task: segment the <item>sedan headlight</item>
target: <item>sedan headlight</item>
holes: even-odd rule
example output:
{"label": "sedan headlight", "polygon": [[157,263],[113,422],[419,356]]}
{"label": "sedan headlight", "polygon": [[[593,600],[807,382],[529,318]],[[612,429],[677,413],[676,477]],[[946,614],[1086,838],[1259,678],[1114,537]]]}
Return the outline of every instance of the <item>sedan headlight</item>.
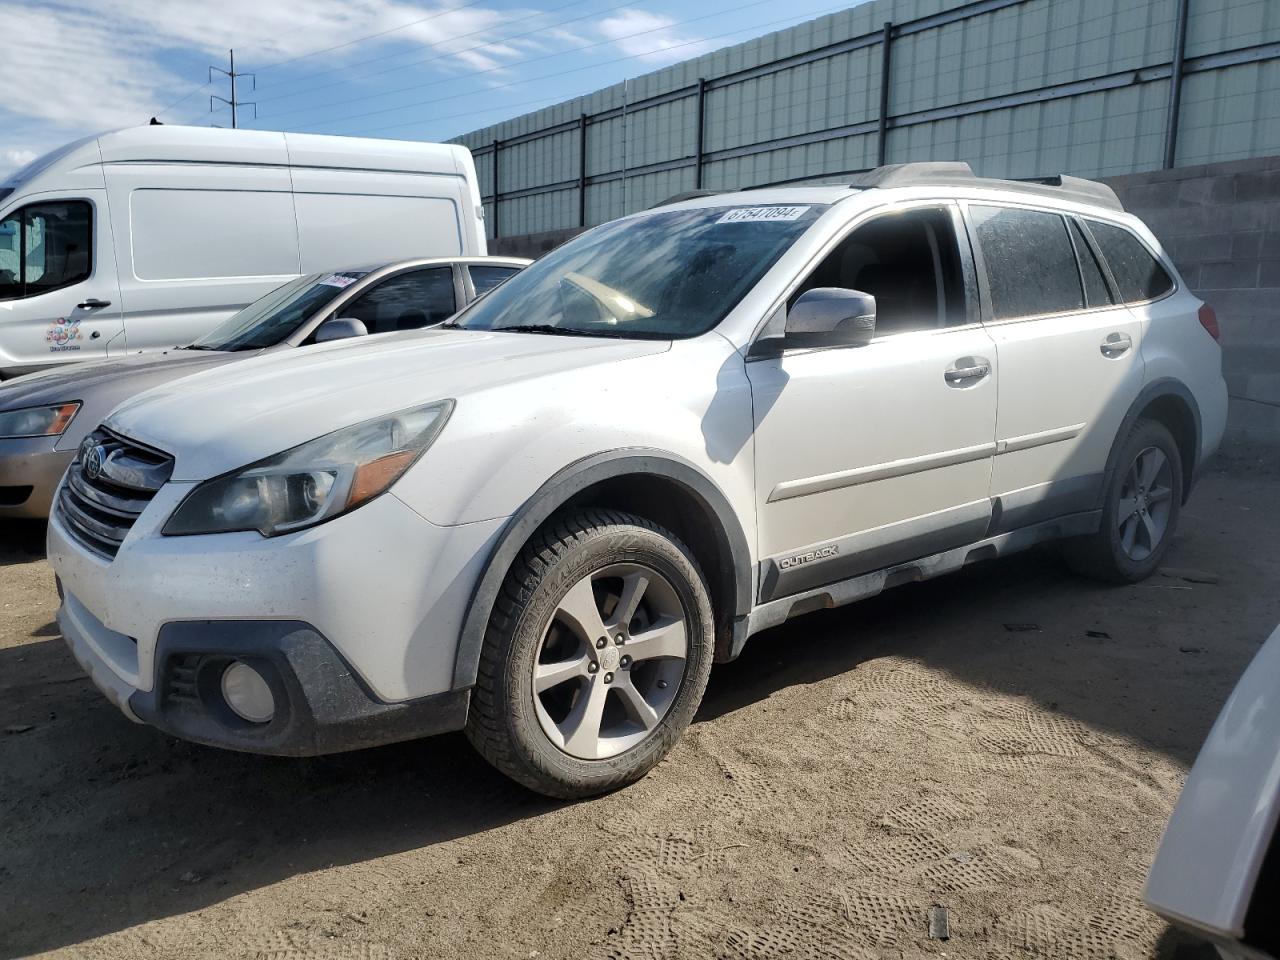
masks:
{"label": "sedan headlight", "polygon": [[444,427],[455,402],[446,400],[360,423],[325,435],[232,473],[203,482],[185,498],[163,528],[164,535],[187,535],[256,530],[269,537],[309,527],[350,511],[386,491],[429,447]]}
{"label": "sedan headlight", "polygon": [[24,438],[61,435],[70,424],[81,406],[80,402],[70,402],[62,404],[27,408],[8,411],[0,411],[0,439]]}

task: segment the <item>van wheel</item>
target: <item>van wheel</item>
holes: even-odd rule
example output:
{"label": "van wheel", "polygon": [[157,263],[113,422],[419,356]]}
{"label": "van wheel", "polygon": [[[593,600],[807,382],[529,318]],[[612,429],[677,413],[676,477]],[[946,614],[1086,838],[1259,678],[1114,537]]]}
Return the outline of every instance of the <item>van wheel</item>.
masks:
{"label": "van wheel", "polygon": [[466,732],[475,748],[499,770],[537,792],[570,800],[614,790],[637,780],[664,757],[692,719],[705,690],[714,652],[714,622],[706,584],[689,550],[674,535],[648,520],[614,511],[590,509],[553,517],[527,544],[506,577],[487,627]]}
{"label": "van wheel", "polygon": [[1095,534],[1066,541],[1063,553],[1069,565],[1080,574],[1112,583],[1133,583],[1146,578],[1158,567],[1172,539],[1180,513],[1183,485],[1181,456],[1173,436],[1163,424],[1153,420],[1139,419],[1132,428],[1121,449],[1116,470],[1109,480],[1103,506],[1101,526]]}

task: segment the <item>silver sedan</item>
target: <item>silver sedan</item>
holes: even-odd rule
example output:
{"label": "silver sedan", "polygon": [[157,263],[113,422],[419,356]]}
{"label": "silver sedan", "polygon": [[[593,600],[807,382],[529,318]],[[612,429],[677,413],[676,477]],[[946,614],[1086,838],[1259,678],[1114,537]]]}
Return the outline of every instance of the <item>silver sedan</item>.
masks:
{"label": "silver sedan", "polygon": [[520,258],[483,257],[419,259],[302,276],[260,298],[193,343],[161,352],[65,366],[0,383],[0,518],[47,518],[54,490],[81,442],[115,406],[140,392],[199,371],[259,354],[353,336],[423,327],[439,323],[531,262]]}

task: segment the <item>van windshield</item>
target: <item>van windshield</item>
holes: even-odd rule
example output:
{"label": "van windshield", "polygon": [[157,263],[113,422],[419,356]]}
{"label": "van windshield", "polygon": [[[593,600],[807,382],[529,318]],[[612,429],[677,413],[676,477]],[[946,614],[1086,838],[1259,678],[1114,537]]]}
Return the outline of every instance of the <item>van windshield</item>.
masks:
{"label": "van windshield", "polygon": [[678,339],[701,335],[718,325],[784,252],[828,208],[826,204],[774,205],[680,209],[604,224],[570,241],[506,281],[463,313],[453,325],[467,329],[646,339]]}
{"label": "van windshield", "polygon": [[307,275],[285,284],[239,311],[209,333],[193,342],[186,349],[216,351],[240,351],[261,349],[279,344],[297,330],[302,323],[324,309],[327,304],[340,296],[345,288],[367,275],[367,271],[342,271],[344,272]]}

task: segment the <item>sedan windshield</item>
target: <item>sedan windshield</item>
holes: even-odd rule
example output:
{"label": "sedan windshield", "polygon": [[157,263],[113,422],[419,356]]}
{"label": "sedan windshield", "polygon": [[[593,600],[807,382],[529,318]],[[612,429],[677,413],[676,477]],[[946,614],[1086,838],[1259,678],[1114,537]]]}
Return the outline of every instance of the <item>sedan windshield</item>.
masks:
{"label": "sedan windshield", "polygon": [[456,319],[461,328],[556,334],[655,339],[678,339],[699,335],[715,327],[789,247],[828,206],[823,204],[700,208],[673,210],[602,225],[562,246],[503,283]]}
{"label": "sedan windshield", "polygon": [[218,351],[240,351],[261,349],[278,344],[297,330],[300,325],[338,297],[345,288],[365,276],[368,272],[346,271],[345,272],[306,275],[283,285],[233,315],[212,331],[192,343],[187,349]]}

